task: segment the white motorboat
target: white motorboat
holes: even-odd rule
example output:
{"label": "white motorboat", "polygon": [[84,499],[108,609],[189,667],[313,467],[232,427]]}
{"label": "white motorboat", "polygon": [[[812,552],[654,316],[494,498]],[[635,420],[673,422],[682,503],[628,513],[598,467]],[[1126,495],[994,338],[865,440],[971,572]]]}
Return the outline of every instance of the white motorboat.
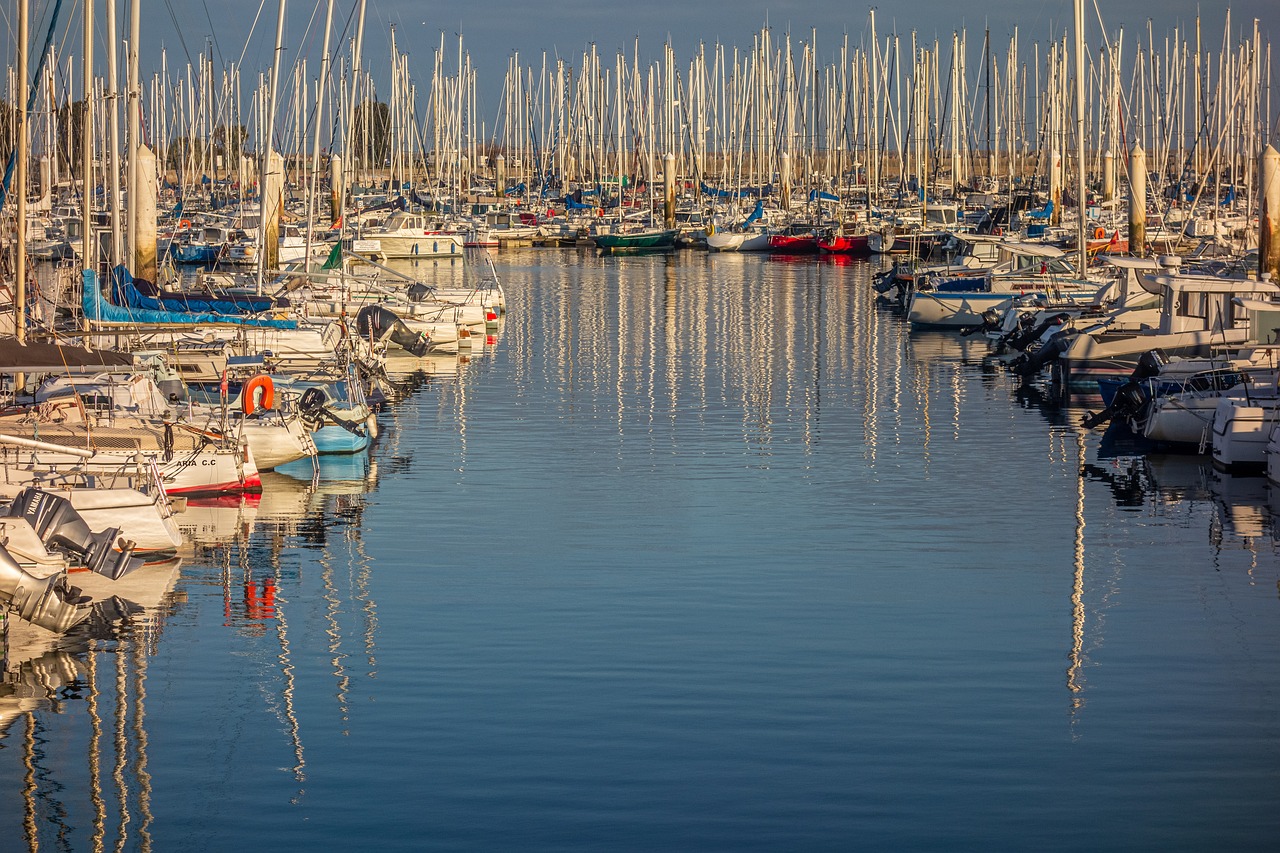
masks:
{"label": "white motorboat", "polygon": [[1280,397],[1233,397],[1220,397],[1215,411],[1212,429],[1212,456],[1214,467],[1231,474],[1260,473],[1267,468],[1266,450],[1276,426],[1280,421]]}
{"label": "white motorboat", "polygon": [[395,211],[380,225],[361,230],[360,235],[345,242],[343,247],[357,254],[385,259],[409,258],[463,257],[465,242],[463,234],[439,230],[421,214],[404,211]]}

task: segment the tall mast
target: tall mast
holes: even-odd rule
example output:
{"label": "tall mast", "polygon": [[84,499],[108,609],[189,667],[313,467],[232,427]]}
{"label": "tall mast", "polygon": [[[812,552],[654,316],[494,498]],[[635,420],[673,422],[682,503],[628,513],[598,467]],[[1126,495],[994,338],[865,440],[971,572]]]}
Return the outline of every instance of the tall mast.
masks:
{"label": "tall mast", "polygon": [[1085,166],[1085,114],[1084,91],[1085,86],[1083,0],[1074,0],[1076,78],[1075,83],[1076,113],[1076,188],[1078,220],[1077,224],[1078,264],[1078,274],[1084,276],[1087,266],[1085,180],[1084,170]]}
{"label": "tall mast", "polygon": [[81,171],[82,189],[81,198],[82,208],[81,212],[82,232],[81,257],[84,268],[97,269],[96,247],[92,238],[92,188],[93,180],[92,159],[93,143],[91,96],[93,85],[93,16],[95,0],[85,0],[83,27],[83,92],[81,136]]}
{"label": "tall mast", "polygon": [[116,0],[107,0],[107,45],[109,50],[107,103],[110,120],[107,169],[108,188],[112,238],[110,262],[113,267],[120,263],[123,252],[120,215],[121,203],[119,146],[120,142],[118,87],[118,38],[117,31],[118,15]]}
{"label": "tall mast", "polygon": [[[28,34],[29,0],[19,0],[18,17],[18,85],[16,102],[20,110],[18,122],[16,177],[15,244],[14,321],[16,338],[20,345],[26,342],[26,249],[25,240],[28,155],[28,91],[29,85]],[[15,387],[21,384],[20,378]]]}
{"label": "tall mast", "polygon": [[314,120],[310,190],[308,194],[306,238],[305,243],[304,269],[312,249],[314,225],[313,221],[315,199],[318,187],[320,144],[324,102],[329,78],[331,32],[334,0],[328,0],[327,5],[320,74],[317,89],[317,96]]}
{"label": "tall mast", "polygon": [[127,168],[128,209],[130,218],[130,225],[128,237],[128,257],[130,271],[137,271],[139,224],[137,218],[141,210],[139,186],[138,155],[140,144],[140,83],[138,43],[140,39],[140,0],[130,0],[130,32],[127,56]]}

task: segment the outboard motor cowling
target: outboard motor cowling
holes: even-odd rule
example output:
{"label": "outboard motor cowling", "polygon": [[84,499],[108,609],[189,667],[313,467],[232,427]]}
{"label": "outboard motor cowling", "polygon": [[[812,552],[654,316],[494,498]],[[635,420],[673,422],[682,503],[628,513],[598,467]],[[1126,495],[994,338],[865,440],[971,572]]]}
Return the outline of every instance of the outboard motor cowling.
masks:
{"label": "outboard motor cowling", "polygon": [[[92,532],[67,498],[40,489],[26,488],[11,501],[7,516],[24,519],[46,546],[58,547],[80,558],[88,569],[116,581],[142,564],[142,560],[131,557],[134,544],[123,540],[116,544],[119,528],[109,528],[98,533]],[[121,550],[117,553],[113,548],[118,544]]]}
{"label": "outboard motor cowling", "polygon": [[1158,376],[1169,362],[1167,354],[1161,349],[1156,348],[1143,353],[1139,358],[1136,367],[1130,378],[1137,380],[1148,379]]}
{"label": "outboard motor cowling", "polygon": [[1017,372],[1022,376],[1028,378],[1037,374],[1045,366],[1059,359],[1062,354],[1066,352],[1077,332],[1069,328],[1056,333],[1022,364],[1017,367]]}
{"label": "outboard motor cowling", "polygon": [[78,589],[68,584],[65,571],[43,578],[38,578],[23,569],[4,546],[0,543],[0,602],[6,603],[17,615],[25,620],[55,633],[63,633],[89,616],[91,609]]}
{"label": "outboard motor cowling", "polygon": [[378,341],[389,340],[411,354],[421,357],[430,349],[430,340],[425,335],[412,332],[394,312],[380,305],[365,305],[358,313],[356,319],[357,332],[363,338],[373,338]]}

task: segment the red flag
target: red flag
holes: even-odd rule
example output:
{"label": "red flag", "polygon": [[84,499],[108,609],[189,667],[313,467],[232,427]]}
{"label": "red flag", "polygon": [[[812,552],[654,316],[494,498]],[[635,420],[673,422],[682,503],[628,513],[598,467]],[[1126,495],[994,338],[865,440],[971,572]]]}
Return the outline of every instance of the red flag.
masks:
{"label": "red flag", "polygon": [[223,400],[227,399],[228,395],[228,383],[227,370],[224,368],[221,379],[220,388],[220,395]]}

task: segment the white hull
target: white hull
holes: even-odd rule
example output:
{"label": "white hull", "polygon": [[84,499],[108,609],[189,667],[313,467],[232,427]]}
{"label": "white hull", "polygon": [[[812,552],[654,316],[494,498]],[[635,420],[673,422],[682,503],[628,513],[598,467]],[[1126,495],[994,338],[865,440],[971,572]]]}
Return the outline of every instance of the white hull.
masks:
{"label": "white hull", "polygon": [[[149,495],[130,487],[59,487],[54,480],[46,479],[44,488],[69,500],[91,530],[98,531],[113,527],[118,528],[120,538],[134,542],[136,553],[140,556],[174,554],[182,543],[182,536],[167,497]],[[0,487],[0,493],[9,500],[30,483],[30,475],[23,483],[9,482]]]}
{"label": "white hull", "polygon": [[1208,443],[1219,398],[1176,394],[1160,397],[1152,402],[1145,420],[1132,424],[1134,431],[1154,441],[1199,445]]}
{"label": "white hull", "polygon": [[175,516],[169,512],[167,501],[157,500],[133,489],[77,489],[65,494],[92,530],[100,530],[110,527],[119,527],[121,538],[135,542],[135,551],[139,556],[175,553],[182,543],[182,536]]}
{"label": "white hull", "polygon": [[1266,472],[1268,480],[1276,484],[1280,484],[1280,423],[1272,427],[1266,449]]}
{"label": "white hull", "polygon": [[465,241],[461,234],[429,233],[412,235],[380,234],[369,234],[351,241],[351,249],[355,254],[390,259],[463,257]]}
{"label": "white hull", "polygon": [[1266,449],[1280,412],[1280,399],[1246,400],[1235,398],[1221,398],[1218,402],[1212,429],[1212,445],[1213,463],[1216,468],[1232,473],[1262,470],[1266,465]]}
{"label": "white hull", "polygon": [[1008,293],[973,293],[957,294],[917,291],[912,294],[908,307],[908,319],[912,324],[937,327],[961,327],[981,324],[983,312],[990,309],[1002,312],[1011,305],[1016,295]]}
{"label": "white hull", "polygon": [[739,251],[749,235],[741,232],[717,232],[706,236],[708,250],[727,252]]}

